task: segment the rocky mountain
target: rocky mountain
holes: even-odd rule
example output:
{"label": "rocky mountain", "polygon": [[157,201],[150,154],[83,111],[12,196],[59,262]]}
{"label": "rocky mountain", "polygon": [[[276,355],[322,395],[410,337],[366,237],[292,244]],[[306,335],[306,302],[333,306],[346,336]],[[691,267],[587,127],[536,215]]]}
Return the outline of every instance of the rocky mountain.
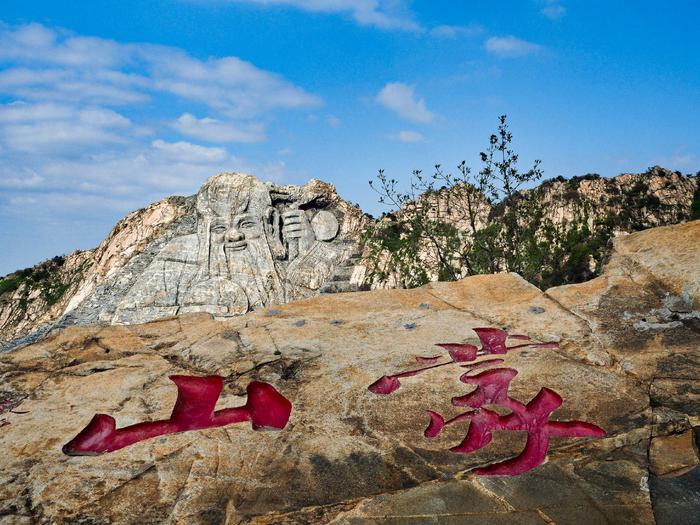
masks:
{"label": "rocky mountain", "polygon": [[[700,217],[700,176],[687,176],[656,166],[643,173],[622,175],[609,179],[593,174],[567,179],[561,177],[544,181],[537,187],[517,192],[510,198],[495,203],[469,183],[454,181],[441,188],[433,186],[415,199],[395,194],[391,201],[402,201],[400,210],[384,214],[375,225],[367,247],[368,280],[373,288],[412,287],[427,281],[442,280],[441,273],[462,277],[480,273],[495,273],[508,268],[504,257],[493,254],[510,253],[511,260],[517,258],[518,272],[528,280],[543,289],[558,285],[585,281],[599,274],[609,251],[610,242],[615,236],[662,225],[676,224]],[[498,233],[507,219],[516,216],[517,225],[509,235]],[[391,182],[379,192],[396,192]]]}
{"label": "rocky mountain", "polygon": [[[317,296],[216,321],[212,313],[188,313],[143,324],[111,326],[73,326],[54,332],[39,342],[0,355],[0,522],[13,523],[367,524],[372,523],[460,524],[503,523],[598,524],[691,523],[699,513],[700,353],[700,220],[617,237],[604,274],[588,282],[541,291],[515,274],[482,275],[405,290],[383,290]],[[101,455],[66,456],[61,449],[99,413],[114,417],[117,428],[175,417],[176,386],[167,376],[221,376],[223,382],[216,409],[251,410],[246,390],[254,381],[267,383],[292,404],[288,424],[277,432],[256,432],[249,422],[162,435]]]}
{"label": "rocky mountain", "polygon": [[607,179],[594,174],[568,179],[561,177],[546,181],[536,188],[522,192],[523,198],[536,200],[541,203],[547,216],[555,223],[572,222],[585,215],[590,228],[596,223],[610,223],[616,233],[636,231],[661,225],[675,224],[689,220],[692,213],[692,204],[699,187],[700,177],[691,177],[656,166],[643,173],[634,174],[630,173]]}
{"label": "rocky mountain", "polygon": [[34,340],[52,329],[75,324],[144,322],[180,313],[202,311],[221,317],[236,315],[272,304],[279,304],[325,291],[357,290],[363,279],[357,242],[364,218],[363,213],[340,198],[332,185],[313,179],[304,186],[277,186],[240,173],[224,173],[209,179],[194,197],[171,197],[130,214],[120,222],[96,250],[74,253],[38,267],[14,273],[0,280],[0,341],[6,348]]}
{"label": "rocky mountain", "polygon": [[[53,329],[72,325],[140,323],[187,312],[207,312],[221,318],[326,292],[351,291],[378,285],[366,278],[366,269],[362,259],[361,233],[369,218],[337,195],[333,186],[314,179],[302,187],[265,184],[246,174],[226,173],[210,178],[195,196],[169,198],[127,215],[95,250],[76,252],[9,275],[0,280],[0,350],[31,342]],[[589,176],[551,180],[521,194],[523,200],[537,200],[549,218],[559,225],[583,217],[591,224],[609,222],[612,235],[658,225],[679,223],[690,219],[694,194],[699,202],[698,177],[688,177],[656,167],[643,174],[628,174],[612,179]],[[461,219],[451,216],[449,196],[439,195],[435,213],[458,224]],[[498,213],[498,207],[481,198],[481,215]],[[607,250],[598,247],[597,272]]]}
{"label": "rocky mountain", "polygon": [[0,282],[0,344],[23,335],[29,335],[39,328],[39,334],[49,330],[66,312],[70,312],[86,298],[92,295],[100,285],[114,276],[136,255],[140,254],[149,245],[155,241],[172,237],[181,229],[187,229],[187,217],[191,217],[194,212],[194,198],[171,197],[129,214],[117,224],[108,237],[94,250],[74,252],[64,257],[57,257],[33,268],[25,269],[5,277]]}

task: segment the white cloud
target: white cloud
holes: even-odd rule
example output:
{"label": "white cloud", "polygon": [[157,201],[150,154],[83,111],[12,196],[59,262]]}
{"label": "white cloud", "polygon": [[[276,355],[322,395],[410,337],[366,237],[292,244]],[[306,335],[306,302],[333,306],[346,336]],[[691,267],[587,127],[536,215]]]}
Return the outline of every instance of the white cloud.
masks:
{"label": "white cloud", "polygon": [[181,49],[149,44],[125,44],[101,38],[75,36],[36,24],[30,24],[13,29],[0,25],[0,64],[9,64],[0,73],[0,93],[31,100],[102,104],[131,104],[145,101],[155,94],[167,92],[187,100],[198,102],[229,115],[246,118],[271,110],[318,107],[322,103],[320,98],[291,83],[278,74],[261,69],[235,56],[213,57],[203,60],[191,56]]}
{"label": "white cloud", "polygon": [[387,108],[393,111],[403,118],[410,121],[420,123],[430,123],[434,118],[434,114],[427,109],[423,98],[417,98],[414,92],[416,87],[399,82],[388,83],[381,89],[376,98],[378,102]]}
{"label": "white cloud", "polygon": [[402,142],[410,143],[425,142],[425,137],[421,133],[414,131],[405,130],[401,131],[392,138],[394,138]]}
{"label": "white cloud", "polygon": [[194,163],[203,163],[219,162],[227,158],[228,154],[225,149],[216,147],[206,147],[183,141],[172,143],[158,139],[151,142],[151,147],[158,152],[163,154],[166,159],[176,161],[182,161]]}
{"label": "white cloud", "polygon": [[0,72],[0,91],[12,95],[28,100],[97,103],[115,104],[120,105],[144,102],[148,100],[149,96],[145,89],[149,84],[149,79],[136,75],[128,75],[115,71],[86,71],[78,69],[40,69],[34,64],[35,68],[25,67],[9,68]]}
{"label": "white cloud", "polygon": [[191,114],[185,112],[176,121],[172,123],[172,127],[184,135],[190,136],[204,141],[216,143],[227,143],[231,142],[252,143],[259,142],[265,140],[264,128],[262,124],[256,123],[250,123],[243,125],[235,125],[231,123],[226,123],[216,119],[206,117],[199,119]]}
{"label": "white cloud", "polygon": [[[198,143],[256,142],[265,138],[264,122],[274,122],[277,111],[320,107],[322,99],[277,74],[233,56],[197,58],[180,49],[146,44],[132,44],[81,36],[35,24],[12,28],[0,23],[0,231],[30,229],[32,234],[48,233],[58,250],[89,246],[100,239],[86,236],[85,230],[107,233],[117,217],[169,195],[193,195],[206,178],[221,171],[245,171],[282,182],[288,172],[285,163],[251,160],[233,156],[227,149]],[[75,224],[59,234],[56,224]],[[177,112],[164,118],[161,111],[175,107]],[[187,140],[172,139],[173,129],[185,136]]]}
{"label": "white cloud", "polygon": [[0,171],[0,187],[5,188],[21,189],[22,188],[32,188],[40,186],[45,179],[32,170],[27,169],[21,170],[21,174],[14,173],[6,168]]}
{"label": "white cloud", "polygon": [[97,107],[79,109],[66,105],[13,103],[0,106],[0,144],[11,150],[35,154],[40,153],[65,154],[90,146],[109,143],[125,143],[132,124],[127,118],[111,110]]}
{"label": "white cloud", "polygon": [[0,168],[0,180],[11,183],[0,185],[8,189],[0,195],[0,212],[16,216],[26,215],[26,202],[34,202],[33,216],[42,216],[48,222],[71,216],[80,217],[83,221],[87,216],[103,222],[106,210],[120,215],[170,195],[189,195],[194,193],[207,177],[222,171],[246,171],[257,174],[263,168],[232,156],[224,148],[209,148],[185,142],[168,142],[158,139],[147,145],[133,144],[128,147],[99,152],[86,152],[72,158],[25,156],[19,162],[22,167]]}
{"label": "white cloud", "polygon": [[0,28],[0,60],[30,61],[45,64],[52,64],[75,67],[87,66],[93,69],[118,66],[126,62],[129,57],[129,46],[121,45],[114,41],[100,38],[76,36],[69,35],[65,32],[58,32],[36,23],[32,23],[13,30],[5,28]]}
{"label": "white cloud", "polygon": [[[281,182],[288,176],[285,162],[255,163],[232,156],[224,148],[208,148],[184,142],[172,143],[156,139],[150,148],[137,147],[125,151],[88,155],[73,159],[38,159],[31,161],[32,167],[23,168],[21,174],[0,167],[0,181],[11,183],[0,186],[9,189],[0,196],[0,213],[15,217],[26,217],[28,206],[32,206],[32,218],[50,223],[70,217],[77,217],[83,221],[92,218],[97,221],[104,221],[106,212],[119,216],[169,195],[193,195],[207,178],[222,171],[241,171],[252,173],[261,178]],[[108,223],[103,226],[108,230],[112,225]],[[41,188],[40,192],[31,190]]]}
{"label": "white cloud", "polygon": [[439,38],[444,38],[453,39],[459,37],[469,37],[476,36],[483,33],[484,29],[480,26],[476,24],[471,24],[464,26],[444,25],[436,26],[429,31],[429,35]]}
{"label": "white cloud", "polygon": [[195,59],[181,51],[162,47],[152,47],[144,52],[148,60],[152,78],[156,89],[169,92],[184,98],[200,102],[236,118],[248,118],[270,110],[317,107],[321,105],[321,99],[290,83],[278,75],[258,68],[252,64],[236,57],[211,58],[205,61]]}
{"label": "white cloud", "polygon": [[228,0],[233,3],[247,3],[265,6],[288,6],[315,13],[349,13],[359,25],[373,26],[382,29],[417,31],[422,31],[420,25],[415,22],[404,0]]}
{"label": "white cloud", "polygon": [[492,54],[503,57],[516,57],[529,55],[540,51],[544,48],[537,44],[520,39],[511,35],[500,37],[492,37],[487,40],[485,44],[485,49]]}
{"label": "white cloud", "polygon": [[238,169],[242,162],[228,153],[222,148],[208,148],[184,142],[174,143],[158,140],[146,147],[137,147],[121,152],[110,152],[97,155],[87,155],[79,158],[40,163],[36,171],[46,179],[48,185],[66,194],[81,192],[108,196],[117,195],[146,203],[174,194],[193,194],[206,178],[221,171]]}
{"label": "white cloud", "polygon": [[339,128],[342,124],[342,123],[341,119],[333,115],[329,115],[328,117],[327,115],[326,121],[328,125],[334,128]]}
{"label": "white cloud", "polygon": [[546,17],[552,20],[558,19],[562,17],[566,14],[566,7],[558,0],[546,0],[547,5],[541,9],[541,14]]}
{"label": "white cloud", "polygon": [[64,119],[74,116],[74,109],[68,106],[52,104],[30,104],[22,102],[16,102],[4,105],[0,105],[0,124],[15,123],[22,123],[30,121],[34,121]]}

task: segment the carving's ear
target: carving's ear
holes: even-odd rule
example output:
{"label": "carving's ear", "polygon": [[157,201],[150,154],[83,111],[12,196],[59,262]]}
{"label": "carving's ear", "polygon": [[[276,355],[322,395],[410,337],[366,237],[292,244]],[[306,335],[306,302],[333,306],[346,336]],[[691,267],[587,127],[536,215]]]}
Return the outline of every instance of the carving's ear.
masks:
{"label": "carving's ear", "polygon": [[279,213],[276,208],[270,206],[265,210],[264,223],[266,237],[273,256],[276,259],[284,259],[286,256],[286,250],[281,238],[281,226]]}

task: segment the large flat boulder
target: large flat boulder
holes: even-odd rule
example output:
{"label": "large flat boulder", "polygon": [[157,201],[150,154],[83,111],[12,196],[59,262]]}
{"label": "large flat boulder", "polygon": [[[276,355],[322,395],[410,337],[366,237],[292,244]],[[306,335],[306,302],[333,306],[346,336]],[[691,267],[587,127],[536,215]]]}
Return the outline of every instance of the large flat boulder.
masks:
{"label": "large flat boulder", "polygon": [[[0,356],[2,425],[0,433],[0,523],[332,523],[336,524],[605,523],[689,523],[699,514],[697,443],[700,420],[697,369],[700,362],[700,262],[700,221],[620,237],[604,275],[587,283],[541,291],[514,274],[477,276],[454,283],[434,283],[415,290],[382,290],[315,297],[221,321],[201,312],[126,326],[68,327],[40,342]],[[531,341],[509,338],[508,346],[526,345],[503,354],[477,357],[504,360],[482,370],[513,369],[507,398],[526,407],[546,388],[561,396],[561,406],[550,414],[549,422],[581,421],[605,429],[605,437],[551,437],[547,461],[518,475],[485,475],[478,469],[518,457],[526,446],[527,431],[496,430],[490,444],[465,455],[449,451],[468,435],[469,420],[455,421],[431,439],[424,437],[430,410],[449,418],[466,410],[449,401],[476,389],[459,379],[466,370],[436,343],[479,344],[476,327],[498,327],[513,334],[559,345],[527,346]],[[119,427],[168,417],[177,396],[170,374],[223,376],[224,388],[217,409],[244,404],[246,387],[253,379],[270,383],[294,404],[288,426],[280,432],[256,432],[244,424],[165,435],[99,456],[66,456],[60,449],[98,413],[112,414]],[[440,363],[448,363],[399,380],[402,385],[388,396],[367,390],[380,377]],[[505,418],[509,411],[494,405],[482,406]]]}

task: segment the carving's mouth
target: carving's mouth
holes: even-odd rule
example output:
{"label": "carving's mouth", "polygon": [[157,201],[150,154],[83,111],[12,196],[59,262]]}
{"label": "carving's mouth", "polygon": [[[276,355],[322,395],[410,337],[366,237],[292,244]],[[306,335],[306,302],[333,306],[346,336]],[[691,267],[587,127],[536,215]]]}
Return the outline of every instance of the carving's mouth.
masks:
{"label": "carving's mouth", "polygon": [[247,247],[247,241],[243,240],[239,241],[234,241],[226,242],[224,245],[224,249],[227,251],[241,251],[246,249]]}

